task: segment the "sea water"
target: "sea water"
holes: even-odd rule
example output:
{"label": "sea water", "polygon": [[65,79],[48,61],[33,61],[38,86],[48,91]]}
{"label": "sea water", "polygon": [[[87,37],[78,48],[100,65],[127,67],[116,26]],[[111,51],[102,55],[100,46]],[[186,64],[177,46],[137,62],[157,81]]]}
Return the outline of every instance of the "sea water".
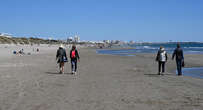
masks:
{"label": "sea water", "polygon": [[[137,44],[131,45],[128,47],[132,47],[136,49],[115,49],[117,50],[105,49],[107,50],[103,49],[97,50],[97,53],[102,54],[110,54],[115,55],[128,56],[132,56],[137,53],[157,53],[158,49],[159,51],[160,46],[163,46],[167,52],[167,53],[172,54],[174,50],[176,47],[176,43],[150,43],[146,44]],[[183,43],[182,42],[181,47],[183,50],[184,54],[203,54],[203,43]]]}
{"label": "sea water", "polygon": [[183,68],[182,71],[182,75],[185,76],[189,76],[199,78],[203,78],[203,67],[194,67],[192,68]]}

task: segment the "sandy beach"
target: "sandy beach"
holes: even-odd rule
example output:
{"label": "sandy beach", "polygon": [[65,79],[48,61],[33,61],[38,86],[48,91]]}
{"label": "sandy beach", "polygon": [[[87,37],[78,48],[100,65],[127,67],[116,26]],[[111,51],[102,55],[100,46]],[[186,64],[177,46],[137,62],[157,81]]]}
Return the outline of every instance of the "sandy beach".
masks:
{"label": "sandy beach", "polygon": [[[42,46],[39,53],[34,53],[30,55],[12,55],[12,52],[6,48],[1,47],[0,66],[0,110],[203,110],[203,79],[184,76],[176,76],[175,72],[176,68],[175,61],[169,60],[166,65],[166,73],[162,76],[157,76],[157,62],[155,62],[155,58],[156,54],[136,54],[136,56],[126,56],[106,55],[96,54],[96,49],[89,49],[85,48],[79,49],[81,60],[78,65],[78,75],[71,75],[70,62],[65,64],[65,74],[58,74],[58,67],[55,58],[57,46],[47,48]],[[190,54],[185,56],[186,67],[203,67],[203,55]],[[30,51],[33,49],[29,47],[24,51]],[[69,54],[69,49],[66,50]],[[16,49],[15,45],[13,48]]]}

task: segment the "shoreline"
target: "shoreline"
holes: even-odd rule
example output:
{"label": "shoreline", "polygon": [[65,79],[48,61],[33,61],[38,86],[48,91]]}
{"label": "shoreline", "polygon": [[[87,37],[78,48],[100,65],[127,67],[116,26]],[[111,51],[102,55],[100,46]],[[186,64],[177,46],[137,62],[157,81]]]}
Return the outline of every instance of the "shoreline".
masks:
{"label": "shoreline", "polygon": [[[202,65],[203,61],[202,63],[197,64],[197,63],[194,64],[190,62],[194,62],[190,60],[187,60],[187,57],[194,57],[193,60],[195,60],[195,58],[201,56],[203,57],[203,54],[186,54],[184,55],[186,59],[185,62],[186,66],[181,69],[183,69],[183,76],[187,76],[191,77],[198,78],[202,79],[203,75],[201,75],[200,74],[201,73],[195,73],[198,74],[201,76],[192,75],[194,74],[194,73],[188,74],[190,73],[185,72],[187,73],[184,73],[186,70],[190,69],[194,71],[196,71],[193,69],[197,68],[201,68],[203,67],[203,63]],[[138,57],[142,57],[146,56],[151,57],[149,56],[154,56],[154,60],[155,59],[156,53],[143,53],[127,54],[120,54],[116,53],[118,54],[104,53],[99,53],[97,48],[96,52],[97,54],[106,55],[117,56],[132,57],[132,58],[136,56]],[[173,65],[171,66],[171,63],[175,62],[175,58],[174,60],[171,60],[172,55],[170,54],[168,54],[169,59],[170,60],[165,63],[167,64],[165,65],[169,65],[167,63],[169,62],[169,64],[170,66],[167,66],[165,67],[166,69],[169,68],[167,72],[172,73],[176,75],[176,66]],[[114,49],[107,49],[110,50],[116,50]],[[122,47],[121,49],[123,50]],[[158,64],[157,65],[158,67]],[[202,71],[203,73],[203,70]]]}
{"label": "shoreline", "polygon": [[[189,58],[189,61],[186,63],[190,65],[192,63],[190,62],[198,61],[201,63],[196,62],[199,66],[196,67],[203,67],[203,61],[201,60],[197,60],[200,59],[202,56],[203,58],[203,54],[199,53],[193,53],[195,54],[189,53],[190,54],[186,53],[184,55],[185,58],[186,56],[185,61],[187,61],[187,57],[193,57],[194,59]],[[100,50],[102,51],[103,50],[111,50],[109,51],[114,50],[123,50],[134,49],[132,48],[120,48],[118,49],[96,49],[96,53],[102,55],[107,55],[120,56],[118,52],[118,54],[104,53],[100,52],[102,53],[97,52]],[[126,55],[133,55],[138,56],[136,55],[141,56],[143,55],[144,56],[153,56],[155,60],[156,56],[157,53],[129,53],[129,54],[127,53]],[[172,54],[168,53],[168,59],[171,60],[172,56]],[[133,56],[125,56],[128,57],[135,57]],[[175,62],[175,59],[174,60]]]}

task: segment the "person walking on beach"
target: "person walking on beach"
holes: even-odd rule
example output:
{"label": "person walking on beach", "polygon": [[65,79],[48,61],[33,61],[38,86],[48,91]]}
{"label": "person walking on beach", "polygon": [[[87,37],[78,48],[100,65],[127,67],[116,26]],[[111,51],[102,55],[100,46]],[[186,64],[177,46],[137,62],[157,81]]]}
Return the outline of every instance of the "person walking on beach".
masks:
{"label": "person walking on beach", "polygon": [[77,60],[80,61],[79,53],[78,52],[75,45],[73,45],[71,50],[70,53],[71,64],[72,74],[76,74],[77,70]]}
{"label": "person walking on beach", "polygon": [[161,45],[160,48],[157,54],[156,61],[158,61],[158,75],[161,75],[161,67],[162,69],[162,73],[166,72],[165,71],[165,62],[167,62],[167,53],[163,47]]}
{"label": "person walking on beach", "polygon": [[64,48],[62,44],[57,51],[56,58],[57,61],[58,59],[57,63],[59,63],[60,72],[61,74],[64,73],[64,63],[68,61],[65,49]]}
{"label": "person walking on beach", "polygon": [[172,57],[172,61],[176,55],[176,62],[178,74],[179,76],[182,75],[182,66],[184,66],[184,61],[183,50],[181,48],[179,43],[178,42],[177,47],[174,51]]}

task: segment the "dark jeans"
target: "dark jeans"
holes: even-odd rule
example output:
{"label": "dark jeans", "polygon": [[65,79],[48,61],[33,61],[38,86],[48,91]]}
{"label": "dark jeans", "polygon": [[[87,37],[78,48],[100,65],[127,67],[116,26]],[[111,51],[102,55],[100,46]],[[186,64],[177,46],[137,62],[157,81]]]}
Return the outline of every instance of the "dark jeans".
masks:
{"label": "dark jeans", "polygon": [[162,72],[165,72],[165,62],[159,61],[158,63],[159,67],[158,65],[159,73],[161,72],[161,66],[162,68]]}
{"label": "dark jeans", "polygon": [[72,71],[76,72],[77,70],[77,60],[71,60],[71,67]]}
{"label": "dark jeans", "polygon": [[177,58],[176,62],[178,75],[182,75],[182,60],[178,60]]}

